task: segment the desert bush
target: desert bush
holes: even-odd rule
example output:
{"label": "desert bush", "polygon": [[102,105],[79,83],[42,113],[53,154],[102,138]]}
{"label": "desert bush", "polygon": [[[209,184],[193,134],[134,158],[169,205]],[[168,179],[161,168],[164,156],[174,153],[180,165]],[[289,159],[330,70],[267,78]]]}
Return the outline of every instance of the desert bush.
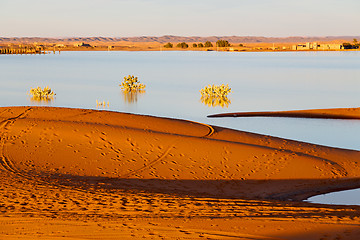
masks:
{"label": "desert bush", "polygon": [[219,47],[230,47],[231,46],[227,40],[219,40],[216,42],[216,46]]}
{"label": "desert bush", "polygon": [[195,48],[197,48],[199,46],[195,43],[194,42],[192,46]]}
{"label": "desert bush", "polygon": [[198,46],[198,48],[203,48],[204,47],[203,43],[199,43]]}
{"label": "desert bush", "polygon": [[346,43],[348,42],[344,43],[343,44],[344,49],[358,49],[360,45],[360,44],[356,43],[357,44]]}
{"label": "desert bush", "polygon": [[177,46],[179,48],[183,48],[184,49],[189,47],[187,43],[183,42],[182,43],[178,43]]}
{"label": "desert bush", "polygon": [[57,95],[51,90],[52,89],[47,86],[43,89],[42,88],[38,86],[37,88],[31,88],[28,94],[31,95],[34,100],[47,100],[53,98],[54,95]]}
{"label": "desert bush", "polygon": [[209,106],[216,107],[214,106],[228,107],[228,105],[232,102],[228,99],[227,95],[231,92],[231,88],[230,88],[227,83],[226,85],[222,84],[223,85],[209,85],[200,90],[201,95],[201,102]]}
{"label": "desert bush", "polygon": [[213,45],[210,41],[206,41],[205,43],[205,47],[209,48],[207,47],[213,47]]}
{"label": "desert bush", "polygon": [[230,88],[227,83],[226,85],[222,84],[223,85],[210,85],[206,86],[202,89],[201,90],[200,89],[201,95],[205,96],[220,97],[225,97],[231,92],[231,88]]}
{"label": "desert bush", "polygon": [[134,77],[133,75],[129,75],[128,77],[124,77],[124,78],[123,82],[119,85],[123,91],[128,92],[140,91],[144,91],[145,87],[145,85],[139,82],[138,77]]}
{"label": "desert bush", "polygon": [[169,42],[163,46],[166,48],[173,48],[173,44]]}

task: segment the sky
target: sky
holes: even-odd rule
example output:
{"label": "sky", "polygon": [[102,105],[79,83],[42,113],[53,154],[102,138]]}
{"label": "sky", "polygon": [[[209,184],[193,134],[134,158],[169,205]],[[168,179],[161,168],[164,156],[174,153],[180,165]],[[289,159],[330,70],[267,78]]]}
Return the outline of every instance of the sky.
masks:
{"label": "sky", "polygon": [[360,36],[360,0],[354,0],[263,0],[110,0],[0,0],[0,37],[93,37],[97,36],[110,37],[155,36],[171,35],[182,36],[254,36],[277,37],[300,36]]}

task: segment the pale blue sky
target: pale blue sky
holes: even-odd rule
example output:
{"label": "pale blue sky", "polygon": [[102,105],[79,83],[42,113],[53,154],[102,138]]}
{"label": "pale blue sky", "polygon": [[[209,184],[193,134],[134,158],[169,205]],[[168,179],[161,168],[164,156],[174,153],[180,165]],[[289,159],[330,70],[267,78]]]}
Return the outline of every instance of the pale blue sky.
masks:
{"label": "pale blue sky", "polygon": [[228,36],[232,35],[249,36],[284,37],[291,36],[338,36],[343,35],[360,36],[360,0],[354,0],[220,0],[90,0],[0,0],[0,36],[5,37],[42,37],[105,36],[110,37],[174,35],[189,36]]}

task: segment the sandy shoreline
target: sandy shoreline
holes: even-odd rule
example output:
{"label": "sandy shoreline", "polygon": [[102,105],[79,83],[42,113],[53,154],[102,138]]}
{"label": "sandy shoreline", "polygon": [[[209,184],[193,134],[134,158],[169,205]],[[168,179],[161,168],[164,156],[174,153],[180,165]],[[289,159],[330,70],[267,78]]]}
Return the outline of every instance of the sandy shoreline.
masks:
{"label": "sandy shoreline", "polygon": [[[0,111],[1,125],[1,168],[0,172],[1,192],[0,236],[15,240],[21,233],[16,222],[6,224],[6,219],[20,219],[27,230],[27,239],[55,239],[63,234],[67,239],[76,239],[93,231],[98,238],[115,239],[121,233],[125,239],[137,239],[143,236],[154,239],[171,238],[182,238],[197,239],[205,236],[214,239],[305,239],[332,239],[339,235],[343,239],[357,239],[360,234],[360,206],[328,206],[297,202],[310,196],[341,189],[360,188],[360,152],[311,144],[234,130],[188,121],[112,112],[78,109],[42,107],[1,107]],[[77,229],[66,227],[72,221],[79,225]],[[36,222],[40,223],[41,229],[33,230]],[[336,114],[347,117],[345,110]],[[310,114],[324,114],[312,109]],[[49,217],[54,225],[45,223]]]}
{"label": "sandy shoreline", "polygon": [[[328,40],[324,39],[317,41],[314,39],[296,39],[272,42],[273,41],[256,40],[243,42],[243,41],[228,39],[231,45],[227,47],[217,47],[216,42],[218,38],[207,39],[179,38],[165,39],[158,41],[154,39],[150,41],[146,41],[138,39],[127,40],[115,39],[109,40],[97,38],[84,38],[62,39],[54,39],[20,38],[0,39],[0,48],[8,49],[7,53],[16,54],[24,54],[28,51],[24,47],[33,49],[38,48],[42,48],[41,52],[52,53],[58,53],[66,51],[209,51],[232,52],[300,52],[309,51],[314,52],[321,51],[359,51],[359,49],[348,49],[340,48],[340,45],[349,41],[345,39],[338,39]],[[213,46],[211,47],[199,47],[196,45],[200,43],[205,44],[206,40],[210,40]],[[306,48],[306,42],[319,44],[323,47],[311,48]],[[183,42],[187,43],[188,47],[184,48],[176,45]],[[168,43],[174,44],[170,49],[164,46]],[[28,52],[29,55],[34,52]],[[302,46],[298,48],[294,46]]]}

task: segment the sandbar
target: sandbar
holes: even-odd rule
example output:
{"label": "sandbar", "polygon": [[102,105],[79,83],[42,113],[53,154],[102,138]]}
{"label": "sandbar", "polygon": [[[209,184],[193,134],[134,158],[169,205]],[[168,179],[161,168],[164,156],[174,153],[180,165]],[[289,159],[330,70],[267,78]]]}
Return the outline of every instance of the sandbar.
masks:
{"label": "sandbar", "polygon": [[318,109],[302,110],[280,111],[274,111],[252,112],[240,112],[228,113],[214,114],[207,116],[212,118],[219,117],[281,117],[304,118],[310,118],[333,119],[360,119],[360,108],[333,108],[329,109]]}

